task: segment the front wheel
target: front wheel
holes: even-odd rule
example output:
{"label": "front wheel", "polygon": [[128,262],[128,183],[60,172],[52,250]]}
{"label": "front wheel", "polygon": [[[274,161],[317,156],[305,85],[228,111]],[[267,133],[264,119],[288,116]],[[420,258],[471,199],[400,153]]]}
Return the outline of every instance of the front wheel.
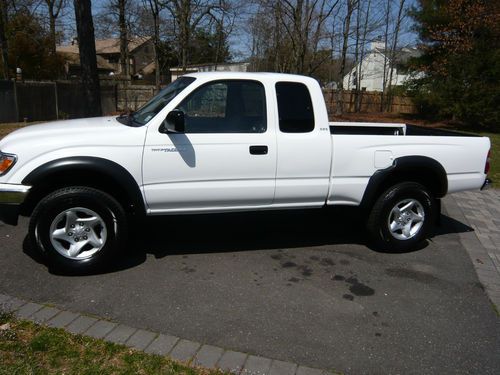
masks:
{"label": "front wheel", "polygon": [[412,182],[406,182],[392,186],[383,193],[375,203],[369,216],[367,224],[367,228],[371,238],[377,248],[384,251],[399,252],[409,251],[413,250],[428,237],[435,222],[436,210],[435,201],[430,193],[423,185]]}
{"label": "front wheel", "polygon": [[119,251],[126,232],[126,218],[123,208],[115,199],[106,193],[92,188],[76,186],[60,189],[42,199],[33,212],[30,223],[29,234],[31,241],[46,259],[49,266],[65,272],[94,272],[115,259]]}

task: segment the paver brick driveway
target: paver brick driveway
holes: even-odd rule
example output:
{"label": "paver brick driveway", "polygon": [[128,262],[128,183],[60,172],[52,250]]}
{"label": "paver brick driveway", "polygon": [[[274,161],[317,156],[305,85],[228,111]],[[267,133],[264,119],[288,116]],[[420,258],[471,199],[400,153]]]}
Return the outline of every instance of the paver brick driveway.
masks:
{"label": "paver brick driveway", "polygon": [[0,292],[38,302],[54,304],[64,309],[102,316],[132,326],[171,334],[184,338],[231,349],[316,367],[351,373],[468,373],[494,374],[500,371],[500,322],[479,283],[469,258],[455,233],[471,229],[445,216],[438,235],[422,250],[404,254],[387,254],[375,252],[364,245],[362,226],[355,213],[349,217],[341,210],[195,216],[181,216],[147,221],[143,228],[131,227],[137,235],[132,245],[133,253],[118,259],[115,269],[105,274],[86,276],[52,275],[36,258],[24,241],[27,220],[23,220],[19,227],[0,226]]}

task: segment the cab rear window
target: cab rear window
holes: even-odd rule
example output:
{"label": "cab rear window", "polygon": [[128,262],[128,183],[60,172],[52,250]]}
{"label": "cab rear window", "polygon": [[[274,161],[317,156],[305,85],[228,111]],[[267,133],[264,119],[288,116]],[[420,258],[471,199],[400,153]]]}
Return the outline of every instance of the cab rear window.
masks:
{"label": "cab rear window", "polygon": [[288,133],[304,133],[311,132],[314,128],[314,115],[311,97],[307,86],[301,83],[293,82],[278,82],[276,85],[276,90],[278,106],[279,120],[279,127],[281,132]]}

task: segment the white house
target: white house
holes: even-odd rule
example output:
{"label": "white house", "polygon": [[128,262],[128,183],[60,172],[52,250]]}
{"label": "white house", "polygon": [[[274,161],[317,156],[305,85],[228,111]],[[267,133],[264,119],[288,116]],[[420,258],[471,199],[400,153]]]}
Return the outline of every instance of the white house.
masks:
{"label": "white house", "polygon": [[[386,80],[388,81],[390,76],[389,65],[389,56],[385,56],[385,45],[381,42],[372,42],[369,50],[366,54],[361,62],[354,66],[350,72],[343,77],[343,85],[345,90],[352,90],[356,88],[357,76],[358,68],[360,73],[360,83],[359,87],[363,90],[370,91],[383,91],[384,61],[386,61]],[[402,85],[410,76],[401,70],[401,64],[406,62],[409,58],[419,56],[420,52],[415,48],[404,48],[396,52],[396,60],[393,69],[392,82],[392,86]]]}

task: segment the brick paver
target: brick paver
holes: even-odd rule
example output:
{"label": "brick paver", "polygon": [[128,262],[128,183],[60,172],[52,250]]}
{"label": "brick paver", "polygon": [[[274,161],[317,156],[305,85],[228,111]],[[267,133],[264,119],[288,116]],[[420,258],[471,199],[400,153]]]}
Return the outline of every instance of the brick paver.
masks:
{"label": "brick paver", "polygon": [[63,328],[78,318],[79,314],[67,311],[62,311],[47,322],[47,325],[56,328]]}
{"label": "brick paver", "polygon": [[97,320],[96,318],[89,317],[80,315],[80,316],[66,327],[66,329],[70,332],[74,334],[82,334],[86,331],[94,324],[98,321]]}
{"label": "brick paver", "polygon": [[32,315],[31,318],[34,322],[41,324],[46,322],[51,319],[56,315],[61,312],[58,308],[50,307],[46,306]]}
{"label": "brick paver", "polygon": [[197,353],[194,359],[194,365],[201,366],[207,368],[214,368],[217,363],[222,356],[224,350],[221,348],[209,345],[203,345]]}
{"label": "brick paver", "polygon": [[17,318],[23,319],[27,319],[28,318],[35,313],[43,308],[43,306],[39,304],[30,302],[19,308],[19,309],[15,314]]}
{"label": "brick paver", "polygon": [[269,374],[272,362],[271,359],[257,356],[250,355],[247,360],[244,366],[242,373],[244,375],[265,375]]}
{"label": "brick paver", "polygon": [[221,358],[217,364],[217,367],[226,372],[237,373],[238,375],[242,369],[248,356],[248,354],[228,350],[223,354]]}
{"label": "brick paver", "polygon": [[123,344],[138,330],[135,328],[120,324],[114,329],[106,336],[106,340],[119,344]]}
{"label": "brick paver", "polygon": [[184,362],[188,362],[194,357],[201,345],[200,343],[195,342],[183,339],[179,341],[171,351],[170,355],[173,359]]}
{"label": "brick paver", "polygon": [[100,339],[103,338],[117,326],[117,324],[103,320],[100,320],[97,322],[91,327],[88,330],[85,334],[92,337]]}
{"label": "brick paver", "polygon": [[179,338],[174,336],[169,335],[159,334],[158,336],[145,350],[146,353],[161,355],[163,356],[168,354],[179,340]]}
{"label": "brick paver", "polygon": [[126,345],[127,345],[134,348],[139,350],[143,350],[150,345],[155,338],[156,338],[157,334],[153,332],[145,330],[139,329],[127,340]]}
{"label": "brick paver", "polygon": [[[450,215],[459,221],[469,225],[475,231],[473,232],[459,234],[462,243],[468,252],[480,280],[493,303],[500,309],[500,190],[494,189],[483,191],[472,191],[462,192],[454,194],[450,197],[445,198],[445,206]],[[453,203],[455,203],[460,212],[455,209]]]}

